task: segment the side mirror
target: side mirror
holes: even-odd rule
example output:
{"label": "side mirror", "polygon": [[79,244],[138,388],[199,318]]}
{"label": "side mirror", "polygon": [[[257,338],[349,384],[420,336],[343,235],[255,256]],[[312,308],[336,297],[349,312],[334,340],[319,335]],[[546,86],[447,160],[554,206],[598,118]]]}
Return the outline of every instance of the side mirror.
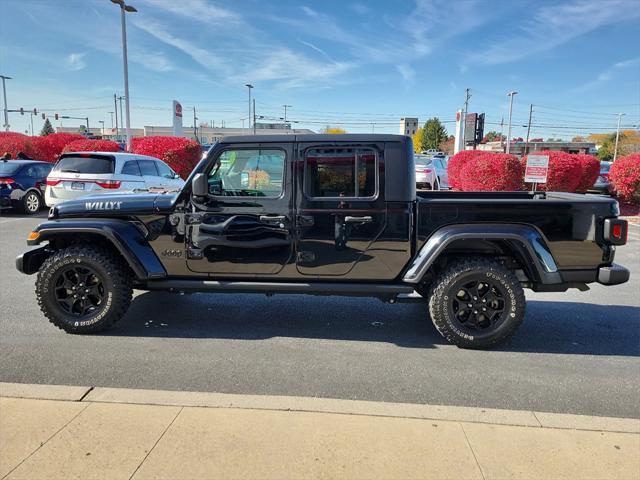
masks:
{"label": "side mirror", "polygon": [[204,197],[208,196],[209,191],[208,190],[208,183],[207,178],[204,174],[200,173],[196,174],[192,181],[192,195],[198,197]]}

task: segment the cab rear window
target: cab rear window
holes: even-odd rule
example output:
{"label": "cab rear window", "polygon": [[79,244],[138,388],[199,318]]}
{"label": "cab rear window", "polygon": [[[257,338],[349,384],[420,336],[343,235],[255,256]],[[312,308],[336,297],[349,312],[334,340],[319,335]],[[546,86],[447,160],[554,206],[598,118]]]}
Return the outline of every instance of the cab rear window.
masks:
{"label": "cab rear window", "polygon": [[63,173],[110,174],[114,173],[115,161],[114,157],[103,155],[72,155],[68,156],[63,156],[54,167],[53,171]]}

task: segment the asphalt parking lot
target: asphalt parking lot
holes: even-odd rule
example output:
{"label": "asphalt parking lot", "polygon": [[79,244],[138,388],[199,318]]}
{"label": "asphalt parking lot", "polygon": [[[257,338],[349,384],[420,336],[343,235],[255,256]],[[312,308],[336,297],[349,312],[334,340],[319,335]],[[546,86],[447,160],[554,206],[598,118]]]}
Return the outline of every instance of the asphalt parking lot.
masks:
{"label": "asphalt parking lot", "polygon": [[526,323],[509,343],[494,351],[465,351],[445,343],[432,326],[422,304],[387,305],[373,299],[323,298],[319,297],[198,294],[188,295],[137,292],[128,314],[115,330],[95,336],[69,336],[48,323],[37,307],[33,290],[34,278],[16,272],[13,258],[26,248],[25,240],[29,230],[46,216],[44,212],[36,219],[9,213],[0,215],[0,381],[223,392],[228,393],[299,395],[351,399],[503,408],[640,418],[640,228],[632,226],[628,245],[619,249],[615,260],[632,270],[631,282],[614,288],[594,285],[590,291],[528,295]]}

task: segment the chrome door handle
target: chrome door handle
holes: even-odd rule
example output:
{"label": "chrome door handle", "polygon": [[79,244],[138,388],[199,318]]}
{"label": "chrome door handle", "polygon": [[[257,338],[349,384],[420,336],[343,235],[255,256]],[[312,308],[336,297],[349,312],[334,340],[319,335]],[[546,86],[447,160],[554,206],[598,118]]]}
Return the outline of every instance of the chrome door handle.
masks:
{"label": "chrome door handle", "polygon": [[370,216],[345,216],[344,220],[346,224],[347,223],[372,223],[374,219]]}

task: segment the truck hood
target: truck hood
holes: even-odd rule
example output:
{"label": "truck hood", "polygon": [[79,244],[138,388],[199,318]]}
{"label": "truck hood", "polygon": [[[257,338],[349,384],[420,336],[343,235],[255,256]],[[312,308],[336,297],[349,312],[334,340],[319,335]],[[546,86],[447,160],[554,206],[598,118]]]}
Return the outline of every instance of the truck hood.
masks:
{"label": "truck hood", "polygon": [[112,193],[97,195],[91,195],[63,202],[52,208],[49,214],[49,218],[108,216],[151,215],[167,210],[175,201],[178,193],[138,193],[134,194]]}

